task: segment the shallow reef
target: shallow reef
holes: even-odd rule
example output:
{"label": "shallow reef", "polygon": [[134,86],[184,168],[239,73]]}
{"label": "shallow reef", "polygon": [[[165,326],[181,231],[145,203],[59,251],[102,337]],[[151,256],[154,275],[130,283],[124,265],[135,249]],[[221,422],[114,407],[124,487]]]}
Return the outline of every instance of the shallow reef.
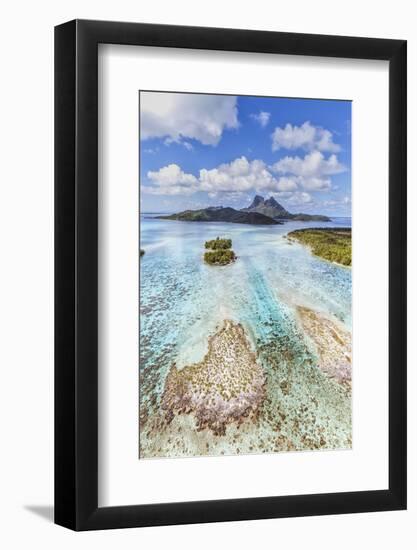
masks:
{"label": "shallow reef", "polygon": [[247,339],[242,325],[226,320],[219,331],[209,338],[208,351],[201,362],[187,366],[179,370],[173,364],[167,376],[161,402],[161,406],[168,421],[172,420],[175,414],[194,414],[198,430],[208,427],[217,435],[225,434],[227,424],[234,422],[241,423],[244,419],[252,416],[256,413],[265,393],[264,389],[265,379],[263,369],[258,363]]}
{"label": "shallow reef", "polygon": [[[311,228],[303,222],[288,222],[287,227],[275,226],[258,228],[234,224],[188,224],[151,220],[142,224],[150,230],[140,236],[146,259],[140,262],[139,421],[139,459],[145,459],[351,449],[352,443],[351,328],[351,270],[316,257],[305,247],[295,243],[288,247],[287,228]],[[239,259],[222,268],[207,265],[202,256],[213,246],[220,248],[232,245]],[[343,227],[336,226],[334,232],[343,232]]]}
{"label": "shallow reef", "polygon": [[150,403],[154,412],[142,405],[140,447],[140,458],[195,456],[208,456],[352,448],[350,365],[350,335],[338,321],[303,306],[296,308],[294,317],[289,309],[286,333],[281,332],[275,322],[267,336],[255,342],[256,354],[243,325],[227,319],[208,339],[208,351],[200,362],[179,368],[173,363],[168,370],[163,388],[158,397],[154,394]]}
{"label": "shallow reef", "polygon": [[329,317],[312,310],[306,307],[298,306],[297,310],[304,333],[310,338],[319,359],[318,363],[318,367],[330,377],[350,388],[351,386],[351,333],[339,322]]}

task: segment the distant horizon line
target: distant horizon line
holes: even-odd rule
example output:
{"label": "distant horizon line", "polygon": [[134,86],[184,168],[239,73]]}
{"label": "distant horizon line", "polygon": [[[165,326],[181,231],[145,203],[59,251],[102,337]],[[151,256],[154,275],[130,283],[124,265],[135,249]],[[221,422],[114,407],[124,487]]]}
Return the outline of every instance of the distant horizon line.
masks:
{"label": "distant horizon line", "polygon": [[[169,210],[167,211],[140,211],[140,215],[159,214],[168,214],[177,213],[177,210],[173,211],[174,210]],[[333,218],[350,218],[353,216],[334,215],[326,214],[328,217]],[[198,208],[200,209],[195,209],[197,210],[201,210],[205,208]],[[193,209],[189,208],[185,210],[191,210]],[[205,207],[208,208],[210,207]]]}

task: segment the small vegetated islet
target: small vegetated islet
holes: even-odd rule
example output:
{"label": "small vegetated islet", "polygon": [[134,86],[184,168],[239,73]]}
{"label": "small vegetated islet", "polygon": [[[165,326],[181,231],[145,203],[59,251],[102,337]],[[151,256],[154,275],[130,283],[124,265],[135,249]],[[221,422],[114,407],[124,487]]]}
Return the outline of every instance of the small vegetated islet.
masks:
{"label": "small vegetated islet", "polygon": [[352,261],[351,242],[351,228],[327,228],[325,229],[302,229],[293,231],[288,234],[289,240],[295,240],[311,248],[313,254],[326,260],[346,266],[351,266]]}
{"label": "small vegetated islet", "polygon": [[231,249],[232,245],[232,240],[230,239],[220,239],[218,236],[216,239],[207,241],[205,243],[205,248],[207,249],[218,250],[222,250]]}
{"label": "small vegetated islet", "polygon": [[229,264],[236,260],[236,256],[233,250],[231,249],[232,245],[232,239],[220,239],[218,236],[216,239],[207,241],[205,243],[205,248],[207,251],[204,255],[204,260],[207,264],[212,265],[219,265],[221,266]]}

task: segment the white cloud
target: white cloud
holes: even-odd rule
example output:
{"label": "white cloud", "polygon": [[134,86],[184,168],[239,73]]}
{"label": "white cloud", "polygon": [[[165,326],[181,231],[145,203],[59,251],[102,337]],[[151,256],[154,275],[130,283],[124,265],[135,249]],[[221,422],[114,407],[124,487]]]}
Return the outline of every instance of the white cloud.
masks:
{"label": "white cloud", "polygon": [[156,172],[147,172],[148,179],[152,182],[152,186],[144,186],[145,192],[156,194],[190,194],[200,191],[208,192],[212,198],[220,193],[243,193],[247,192],[282,193],[298,193],[297,200],[310,196],[308,192],[325,191],[331,189],[331,180],[329,176],[346,170],[338,161],[335,155],[331,155],[327,160],[320,152],[312,152],[303,158],[297,157],[285,157],[269,168],[263,160],[254,160],[250,161],[244,156],[237,158],[229,163],[224,163],[212,169],[200,169],[198,176],[186,173],[175,163],[162,168]]}
{"label": "white cloud", "polygon": [[305,192],[296,192],[291,195],[287,201],[288,204],[294,206],[304,205],[309,204],[313,202],[313,198],[312,197],[309,193]]}
{"label": "white cloud", "polygon": [[278,181],[277,188],[278,191],[284,192],[293,191],[297,189],[298,189],[298,184],[295,178],[287,177],[280,177]]}
{"label": "white cloud", "polygon": [[287,156],[281,159],[271,166],[271,170],[276,173],[284,175],[294,180],[298,186],[310,191],[327,190],[331,188],[331,179],[327,176],[335,175],[346,171],[346,167],[339,162],[335,154],[330,155],[328,159],[325,159],[322,153],[318,151],[313,151],[302,158],[297,156],[293,157]]}
{"label": "white cloud", "polygon": [[182,194],[189,194],[199,191],[207,192],[212,195],[220,193],[237,193],[250,192],[254,189],[258,191],[277,191],[283,189],[295,189],[294,185],[286,177],[276,179],[262,160],[248,161],[247,157],[243,156],[228,163],[224,163],[213,169],[200,169],[198,178],[192,174],[185,173],[178,165],[172,164],[155,171],[148,171],[147,176],[153,185],[143,186],[144,192],[152,194],[165,194],[169,195]]}
{"label": "white cloud", "polygon": [[141,139],[145,140],[149,138],[163,138],[168,139],[168,143],[173,141],[180,142],[185,138],[195,139],[206,145],[214,146],[218,144],[225,129],[238,128],[237,98],[233,96],[152,92],[142,92],[140,96],[141,128]]}
{"label": "white cloud", "polygon": [[146,193],[160,195],[168,195],[191,194],[196,191],[197,178],[194,175],[183,172],[179,166],[175,164],[171,164],[156,171],[148,171],[147,176],[152,182],[154,186],[145,186],[142,188]]}
{"label": "white cloud", "polygon": [[271,114],[269,112],[261,111],[257,114],[251,114],[250,117],[254,120],[259,123],[261,127],[266,127],[270,119]]}
{"label": "white cloud", "polygon": [[300,178],[300,184],[302,188],[311,191],[320,191],[329,190],[332,188],[331,184],[331,180],[328,178],[322,178],[313,177],[309,178]]}
{"label": "white cloud", "polygon": [[305,121],[301,126],[297,126],[287,123],[284,128],[276,127],[274,131],[271,135],[272,139],[272,150],[275,151],[282,148],[291,150],[300,148],[310,152],[315,150],[334,153],[340,151],[341,147],[333,142],[333,135],[330,131],[318,126],[313,126],[309,121]]}
{"label": "white cloud", "polygon": [[158,171],[148,171],[148,178],[153,181],[163,186],[174,184],[179,184],[188,186],[196,182],[196,178],[192,174],[188,174],[183,172],[177,164],[171,164],[167,166],[162,168]]}
{"label": "white cloud", "polygon": [[278,183],[265,164],[262,160],[258,160],[248,161],[246,157],[242,156],[229,163],[222,164],[215,168],[210,170],[204,169],[200,170],[200,189],[204,191],[218,191],[216,192],[237,191],[242,192],[254,189],[258,191],[274,189]]}
{"label": "white cloud", "polygon": [[313,177],[317,177],[327,175],[334,175],[346,171],[346,167],[339,162],[335,154],[333,154],[326,160],[321,152],[315,151],[305,155],[303,158],[297,156],[293,157],[287,156],[276,162],[272,167],[274,172],[283,174],[290,173],[298,176]]}
{"label": "white cloud", "polygon": [[316,203],[314,199],[310,193],[302,191],[280,191],[272,194],[277,200],[285,202],[285,206],[303,206],[309,207],[315,205]]}
{"label": "white cloud", "polygon": [[172,143],[176,143],[176,144],[184,146],[188,151],[190,151],[194,149],[193,145],[190,142],[181,140],[179,141],[176,140],[170,137],[166,137],[163,142],[165,146],[169,147]]}

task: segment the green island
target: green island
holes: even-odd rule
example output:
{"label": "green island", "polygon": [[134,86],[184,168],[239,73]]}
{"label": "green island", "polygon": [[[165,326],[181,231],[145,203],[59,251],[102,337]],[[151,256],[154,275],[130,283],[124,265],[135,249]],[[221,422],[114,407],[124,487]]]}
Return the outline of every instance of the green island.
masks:
{"label": "green island", "polygon": [[218,236],[216,239],[207,241],[205,243],[205,248],[207,249],[218,250],[222,250],[231,249],[232,245],[232,240],[230,239],[220,239]]}
{"label": "green island", "polygon": [[218,206],[220,207],[212,207],[196,210],[188,210],[175,214],[158,216],[158,219],[183,221],[192,222],[221,222],[247,224],[258,225],[273,225],[282,224],[282,221],[275,220],[270,217],[257,212],[251,212],[239,211],[229,207]]}
{"label": "green island", "polygon": [[309,247],[313,254],[326,260],[345,266],[351,266],[352,261],[351,256],[351,228],[313,228],[309,229],[301,229],[290,232],[287,237],[290,241],[294,240]]}
{"label": "green island", "polygon": [[204,254],[204,260],[207,264],[212,265],[218,265],[223,266],[231,263],[236,260],[236,256],[233,250],[231,249],[232,245],[232,239],[220,239],[218,236],[216,239],[207,241],[205,243],[205,248],[209,250]]}
{"label": "green island", "polygon": [[140,257],[142,257],[145,253],[146,252],[142,249],[140,249]]}
{"label": "green island", "polygon": [[251,203],[248,207],[237,210],[231,207],[217,206],[212,206],[196,210],[187,210],[177,213],[157,216],[158,219],[194,222],[221,222],[256,225],[274,225],[283,224],[287,221],[291,220],[298,221],[312,221],[328,222],[332,220],[329,217],[318,214],[294,213],[289,212],[271,196],[270,198],[265,200],[262,196],[256,195]]}

